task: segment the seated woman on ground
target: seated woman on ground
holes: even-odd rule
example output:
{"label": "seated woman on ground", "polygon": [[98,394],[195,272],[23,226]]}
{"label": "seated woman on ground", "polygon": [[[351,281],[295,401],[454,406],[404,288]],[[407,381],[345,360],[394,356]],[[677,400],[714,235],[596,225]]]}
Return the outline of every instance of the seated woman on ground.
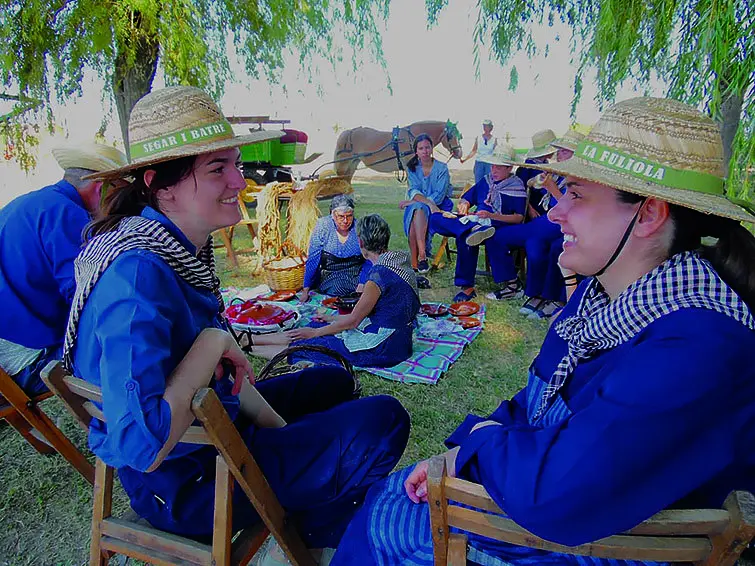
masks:
{"label": "seated woman on ground", "polygon": [[[412,267],[422,274],[429,272],[429,263],[427,257],[431,249],[432,233],[428,226],[430,215],[435,212],[449,211],[454,207],[451,199],[452,189],[448,167],[433,157],[433,142],[428,134],[420,134],[414,141],[413,147],[415,154],[407,165],[408,185],[407,200],[401,201],[399,205],[404,211],[404,230],[409,240]],[[429,281],[424,276],[419,280],[420,288],[429,288]]]}
{"label": "seated woman on ground", "polygon": [[[453,300],[458,301],[470,300],[476,296],[475,283],[479,246],[486,242],[486,248],[495,280],[503,283],[517,276],[504,271],[501,266],[504,260],[496,247],[487,245],[498,231],[505,231],[515,224],[520,224],[524,218],[526,202],[526,192],[520,179],[511,173],[515,160],[515,152],[512,147],[499,144],[493,154],[478,158],[491,165],[491,173],[464,193],[458,204],[458,214],[445,213],[435,213],[431,215],[430,224],[431,229],[439,234],[456,238],[457,248],[457,258],[454,284],[461,288]],[[476,210],[471,213],[472,206]]]}
{"label": "seated woman on ground", "polygon": [[334,296],[344,296],[361,291],[364,282],[371,266],[364,258],[361,253],[356,233],[354,219],[354,199],[347,195],[337,195],[331,200],[330,215],[319,219],[311,235],[304,279],[304,287],[300,293],[300,298],[303,302],[308,300],[310,289],[315,289],[324,294]]}
{"label": "seated woman on ground", "polygon": [[[297,344],[308,344],[325,346],[342,354],[354,365],[364,367],[391,367],[409,358],[412,353],[412,335],[414,324],[420,305],[416,276],[409,263],[406,252],[389,251],[390,228],[385,220],[376,213],[360,219],[357,224],[357,231],[362,252],[372,266],[362,295],[351,314],[329,317],[320,317],[321,322],[326,321],[330,324],[291,330],[285,333]],[[305,351],[292,354],[290,362],[304,360],[325,361],[320,354]]]}
{"label": "seated woman on ground", "polygon": [[[509,517],[535,535],[563,545],[576,546],[628,530],[668,507],[719,508],[731,490],[755,490],[755,459],[751,450],[755,417],[755,368],[748,361],[755,346],[755,286],[755,238],[739,221],[755,222],[754,215],[725,197],[723,144],[717,123],[693,107],[668,99],[634,98],[610,107],[570,160],[538,167],[567,177],[567,193],[548,214],[566,235],[561,261],[565,268],[587,275],[549,331],[530,370],[528,386],[486,418],[470,415],[446,441],[450,475],[480,483]],[[384,564],[401,565],[433,564],[427,500],[427,460],[374,484],[342,540],[331,566]],[[582,564],[581,558],[516,546],[470,534],[468,561],[477,564]],[[618,566],[622,561],[589,557],[589,564]]]}
{"label": "seated woman on ground", "polygon": [[[507,264],[503,267],[512,273],[515,269],[511,253],[515,249],[524,247],[526,253],[527,267],[525,285],[523,291],[528,298],[518,312],[532,319],[546,319],[552,317],[566,300],[564,280],[558,262],[563,242],[563,235],[558,224],[549,219],[547,213],[560,200],[565,189],[565,181],[563,177],[541,172],[538,176],[530,179],[530,208],[537,211],[530,221],[514,227],[504,233],[497,234],[494,240],[495,247]],[[564,137],[552,143],[553,149],[557,151],[557,158],[559,162],[569,159],[584,136],[570,129]],[[504,285],[498,290],[488,294],[487,298],[497,300],[516,298],[522,293],[521,281],[515,280],[512,284]]]}
{"label": "seated woman on ground", "polygon": [[[180,442],[194,418],[190,402],[199,388],[213,387],[282,504],[310,548],[335,546],[369,485],[389,473],[402,454],[408,435],[409,417],[396,399],[382,396],[354,400],[354,379],[340,367],[312,368],[255,385],[251,365],[227,331],[214,263],[211,232],[239,222],[238,194],[245,186],[238,147],[276,137],[274,133],[260,131],[237,138],[217,105],[203,91],[190,87],[171,87],[151,92],[136,103],[129,121],[132,160],[130,165],[101,173],[103,179],[133,179],[109,193],[103,218],[90,226],[85,247],[76,261],[79,280],[65,342],[64,359],[72,373],[101,387],[104,421],[91,421],[89,441],[92,451],[107,464],[116,468],[133,510],[159,529],[203,540],[212,535],[216,448]],[[234,491],[234,530],[260,521],[242,489]],[[190,128],[201,136],[176,145],[160,142]],[[235,371],[225,371],[226,361]]]}

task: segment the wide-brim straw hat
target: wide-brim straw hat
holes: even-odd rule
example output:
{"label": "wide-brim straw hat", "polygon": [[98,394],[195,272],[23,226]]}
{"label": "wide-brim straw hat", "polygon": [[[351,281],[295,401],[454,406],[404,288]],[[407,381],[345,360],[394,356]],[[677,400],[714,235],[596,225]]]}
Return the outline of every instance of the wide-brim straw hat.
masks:
{"label": "wide-brim straw hat", "polygon": [[551,146],[558,149],[562,148],[568,150],[575,151],[579,143],[585,139],[585,135],[573,129],[569,129],[562,137],[551,143]]}
{"label": "wide-brim straw hat", "polygon": [[532,148],[526,153],[526,158],[536,158],[545,156],[556,152],[557,151],[551,144],[557,139],[555,134],[550,128],[536,132],[532,137]]}
{"label": "wide-brim straw hat", "polygon": [[147,94],[138,101],[131,112],[128,129],[131,161],[128,165],[108,170],[87,178],[108,179],[123,177],[136,169],[178,158],[192,156],[229,149],[281,137],[285,134],[281,131],[257,131],[241,136],[235,136],[231,125],[211,98],[203,91],[197,88],[185,86],[177,86],[156,90]]}
{"label": "wide-brim straw hat", "polygon": [[73,169],[83,169],[98,172],[110,170],[126,166],[128,162],[126,155],[114,147],[94,142],[68,142],[55,147],[50,151],[62,170]]}
{"label": "wide-brim straw hat", "polygon": [[742,221],[755,222],[755,216],[738,204],[726,197],[724,181],[725,172],[722,141],[719,126],[710,118],[691,106],[669,99],[638,97],[618,103],[607,109],[585,139],[579,143],[572,158],[560,163],[524,165],[560,175],[582,179],[646,197],[652,197],[702,212]]}
{"label": "wide-brim straw hat", "polygon": [[486,163],[493,165],[510,165],[512,166],[521,164],[517,160],[516,151],[512,146],[498,143],[496,146],[491,155],[483,156],[479,156],[477,160]]}

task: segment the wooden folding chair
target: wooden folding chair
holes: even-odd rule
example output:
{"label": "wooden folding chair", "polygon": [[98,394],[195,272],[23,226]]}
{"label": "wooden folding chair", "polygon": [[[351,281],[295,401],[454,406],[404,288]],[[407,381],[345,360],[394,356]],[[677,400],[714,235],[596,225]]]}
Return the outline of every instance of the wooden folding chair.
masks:
{"label": "wooden folding chair", "polygon": [[257,236],[256,228],[258,225],[256,218],[251,218],[245,202],[252,202],[256,199],[253,188],[258,186],[251,179],[247,179],[247,188],[243,190],[239,193],[239,207],[242,217],[240,221],[233,226],[217,230],[213,233],[213,237],[221,239],[221,243],[215,244],[215,248],[225,247],[229,265],[233,268],[238,267],[237,253],[252,253],[255,251],[253,247],[235,250],[233,247],[233,237],[236,226],[246,226],[252,240]]}
{"label": "wooden folding chair", "polygon": [[[587,544],[571,547],[549,542],[534,535],[507,518],[481,485],[446,476],[445,458],[436,457],[431,460],[428,476],[428,501],[430,512],[435,566],[462,566],[466,564],[467,538],[465,534],[449,534],[449,527],[454,527],[493,539],[516,545],[569,554],[630,560],[692,563],[701,566],[728,566],[733,565],[755,534],[755,498],[749,492],[735,491],[728,496],[722,509],[665,510],[620,535],[611,536]],[[476,508],[471,510],[455,503],[461,503]]]}
{"label": "wooden folding chair", "polygon": [[[41,409],[37,404],[53,395],[49,391],[30,398],[12,378],[0,367],[0,420],[5,420],[25,438],[29,444],[41,454],[50,454],[56,452],[63,456],[90,484],[94,484],[94,467]],[[34,435],[35,430],[45,441]]]}
{"label": "wooden folding chair", "polygon": [[[204,387],[195,394],[191,409],[203,426],[191,426],[181,441],[196,444],[213,444],[219,452],[216,462],[216,477],[212,544],[204,544],[153,528],[143,520],[133,521],[112,516],[113,469],[97,457],[96,466],[90,559],[90,566],[106,566],[111,555],[120,554],[154,564],[222,566],[248,564],[269,534],[273,535],[291,563],[295,565],[314,566],[315,562],[292,524],[288,522],[284,511],[264,476],[214,391]],[[92,418],[104,421],[105,417],[97,406],[102,400],[100,388],[66,373],[61,363],[51,362],[42,373],[45,383],[59,397],[86,431]],[[235,481],[251,501],[263,521],[235,535],[232,525],[232,496]]]}

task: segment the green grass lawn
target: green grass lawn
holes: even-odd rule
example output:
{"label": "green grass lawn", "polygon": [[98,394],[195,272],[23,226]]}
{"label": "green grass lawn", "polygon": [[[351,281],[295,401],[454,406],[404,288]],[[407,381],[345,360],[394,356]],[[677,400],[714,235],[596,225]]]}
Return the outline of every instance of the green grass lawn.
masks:
{"label": "green grass lawn", "polygon": [[[412,416],[412,431],[401,466],[442,451],[443,440],[469,412],[486,414],[524,385],[528,366],[541,344],[546,328],[546,322],[527,320],[517,313],[521,300],[502,304],[488,302],[485,330],[467,349],[461,358],[435,386],[398,384],[366,373],[360,373],[366,395],[382,393],[397,396]],[[8,565],[87,564],[91,497],[89,486],[58,456],[40,456],[10,427],[3,424],[0,428],[0,566]],[[407,243],[402,227],[402,212],[396,205],[406,192],[393,178],[355,183],[357,214],[381,213],[392,227],[391,249],[407,249]],[[434,289],[422,291],[423,300],[448,302],[457,291],[453,286],[453,265],[429,275]],[[250,275],[242,255],[239,270],[228,270],[225,265],[225,253],[222,249],[217,252],[219,274],[224,285],[252,286],[261,282]],[[84,435],[53,398],[43,404],[44,410],[59,418],[63,429],[82,450],[86,445]],[[490,278],[478,277],[480,297],[494,288]],[[249,247],[248,235],[241,232],[237,235],[239,247]],[[115,505],[124,508],[128,505],[120,492]],[[328,201],[323,201],[320,208],[327,211]]]}

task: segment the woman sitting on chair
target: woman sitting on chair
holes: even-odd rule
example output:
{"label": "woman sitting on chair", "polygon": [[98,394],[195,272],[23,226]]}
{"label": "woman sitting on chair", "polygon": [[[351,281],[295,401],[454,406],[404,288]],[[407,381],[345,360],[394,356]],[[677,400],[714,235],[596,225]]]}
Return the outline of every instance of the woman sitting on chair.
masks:
{"label": "woman sitting on chair", "polygon": [[[433,142],[428,134],[420,134],[415,138],[413,146],[415,155],[407,164],[409,186],[406,200],[400,202],[399,206],[404,210],[404,230],[408,237],[411,256],[411,264],[421,275],[430,271],[427,255],[431,248],[432,233],[429,229],[429,220],[432,213],[443,211],[449,211],[454,207],[450,197],[452,193],[449,171],[447,165],[433,158]],[[429,287],[429,282],[423,276],[420,281],[420,288]]]}
{"label": "woman sitting on chair", "polygon": [[[447,440],[446,458],[451,475],[480,483],[510,518],[536,536],[572,547],[625,531],[668,507],[720,507],[730,491],[755,489],[755,458],[752,453],[755,417],[755,369],[749,361],[755,345],[755,324],[751,309],[755,301],[755,239],[739,221],[755,222],[750,212],[725,196],[723,147],[717,123],[690,106],[668,99],[636,98],[611,106],[567,162],[535,166],[567,177],[567,193],[549,213],[565,234],[561,264],[587,276],[549,331],[540,352],[530,368],[528,386],[485,419],[471,414]],[[364,506],[347,531],[330,566],[382,564],[432,564],[432,542],[426,501],[428,461],[397,473],[370,489]],[[565,556],[470,535],[469,561],[478,564],[627,564],[616,560]]]}
{"label": "woman sitting on chair", "polygon": [[[376,213],[360,219],[357,224],[357,231],[362,252],[372,266],[361,297],[350,314],[333,317],[319,317],[321,322],[331,322],[326,325],[316,324],[315,328],[308,327],[292,330],[286,333],[292,340],[301,340],[296,344],[308,344],[325,346],[340,353],[353,364],[362,367],[391,367],[409,358],[412,353],[412,335],[415,319],[420,307],[420,302],[415,273],[409,264],[407,254],[403,252],[388,251],[390,229],[386,221]],[[291,361],[309,360],[319,362],[328,362],[318,353],[305,351],[293,354]]]}
{"label": "woman sitting on chair", "polygon": [[[402,454],[408,435],[408,415],[395,399],[384,396],[353,400],[354,384],[350,374],[335,367],[313,368],[254,385],[253,368],[227,331],[212,252],[211,232],[239,222],[238,193],[246,186],[239,168],[239,146],[262,141],[277,134],[262,131],[237,137],[217,106],[203,91],[189,87],[171,87],[149,93],[134,106],[129,122],[132,163],[100,174],[100,179],[132,178],[128,184],[109,193],[104,217],[90,226],[86,246],[76,261],[78,285],[67,330],[64,361],[72,373],[101,387],[104,422],[92,421],[88,443],[95,454],[117,471],[134,510],[158,529],[201,539],[212,534],[216,448],[180,442],[194,419],[190,405],[199,388],[213,387],[281,502],[309,547],[327,547],[337,544],[355,508],[371,483],[388,474]],[[260,520],[242,490],[234,491],[234,530]]]}
{"label": "woman sitting on chair", "polygon": [[365,261],[360,249],[354,222],[354,199],[347,195],[336,195],[331,201],[330,216],[319,219],[311,236],[304,277],[304,287],[300,293],[300,300],[307,301],[310,289],[315,288],[324,294],[334,296],[343,296],[361,291],[371,264]]}

